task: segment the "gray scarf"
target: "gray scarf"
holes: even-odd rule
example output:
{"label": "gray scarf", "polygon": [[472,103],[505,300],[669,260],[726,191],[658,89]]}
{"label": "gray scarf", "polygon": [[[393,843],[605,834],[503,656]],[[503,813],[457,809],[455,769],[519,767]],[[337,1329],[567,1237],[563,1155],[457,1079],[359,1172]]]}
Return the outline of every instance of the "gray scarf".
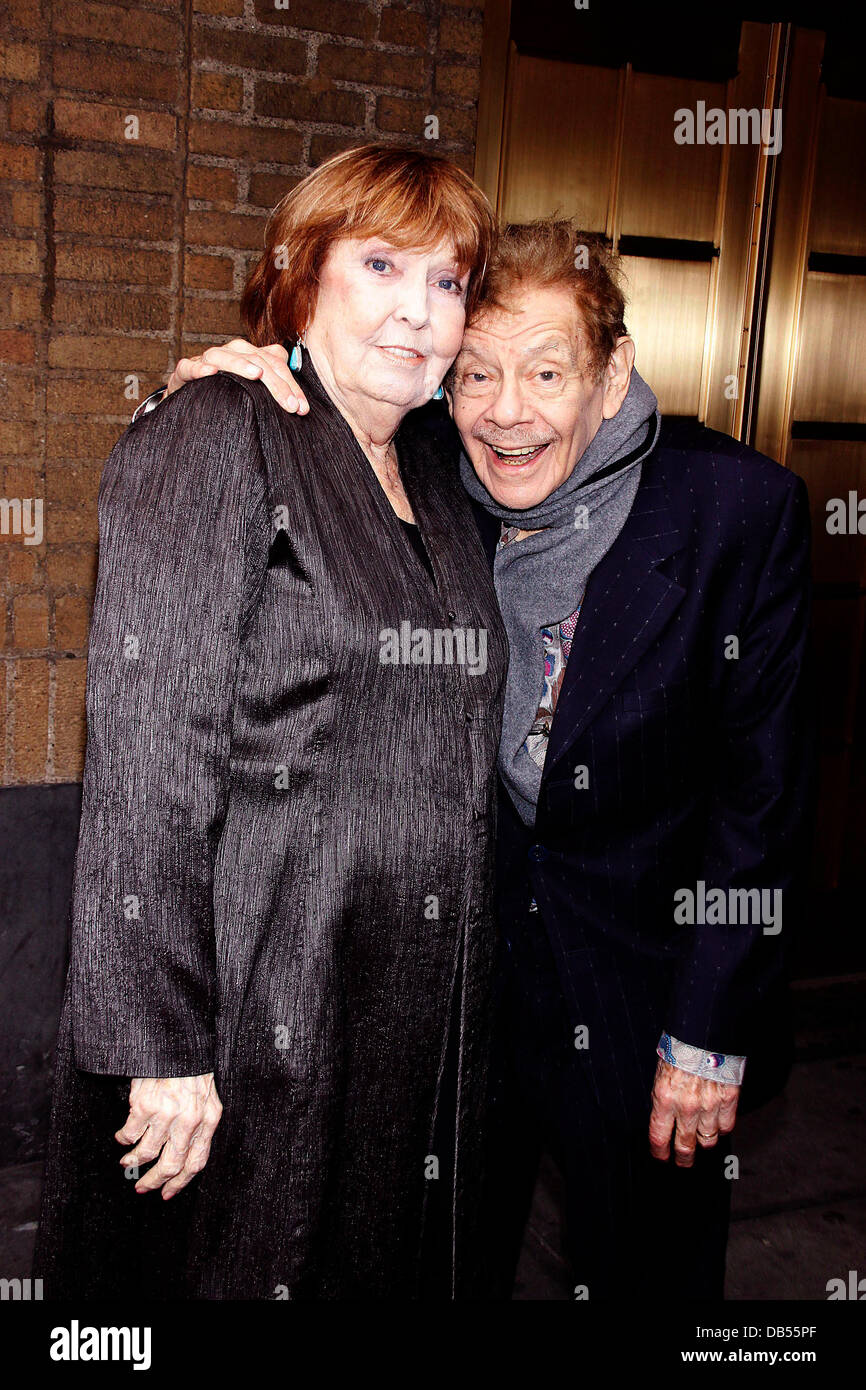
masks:
{"label": "gray scarf", "polygon": [[634,369],[627,394],[617,415],[603,421],[568,478],[538,505],[524,510],[512,510],[495,501],[478,478],[464,452],[459,465],[464,488],[494,517],[525,529],[545,528],[497,551],[494,563],[494,583],[506,628],[510,651],[498,768],[524,823],[533,825],[542,772],[523,747],[537,714],[544,687],[544,653],[541,629],[562,622],[580,606],[590,574],[616,539],[631,509],[640,480],[641,461],[654,449],[661,425],[656,396]]}

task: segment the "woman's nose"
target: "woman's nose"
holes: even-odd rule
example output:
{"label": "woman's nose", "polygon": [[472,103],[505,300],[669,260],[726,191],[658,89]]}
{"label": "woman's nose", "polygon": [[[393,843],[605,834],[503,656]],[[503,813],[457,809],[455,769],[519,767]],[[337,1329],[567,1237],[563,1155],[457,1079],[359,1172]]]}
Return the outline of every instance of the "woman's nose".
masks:
{"label": "woman's nose", "polygon": [[400,287],[400,297],[395,310],[395,317],[404,320],[413,328],[421,328],[427,323],[429,316],[429,305],[428,288],[426,276],[416,277],[405,276]]}

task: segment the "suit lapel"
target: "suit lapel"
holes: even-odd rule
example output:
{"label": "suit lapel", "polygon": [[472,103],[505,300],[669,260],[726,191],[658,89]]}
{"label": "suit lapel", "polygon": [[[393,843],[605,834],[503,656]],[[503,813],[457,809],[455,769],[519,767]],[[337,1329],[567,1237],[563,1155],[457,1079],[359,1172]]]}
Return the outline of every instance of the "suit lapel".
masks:
{"label": "suit lapel", "polygon": [[686,593],[683,587],[658,571],[662,562],[682,548],[686,539],[674,520],[663,484],[646,481],[646,467],[631,511],[616,541],[589,578],[554,716],[545,762],[544,777],[567,752],[668,622]]}

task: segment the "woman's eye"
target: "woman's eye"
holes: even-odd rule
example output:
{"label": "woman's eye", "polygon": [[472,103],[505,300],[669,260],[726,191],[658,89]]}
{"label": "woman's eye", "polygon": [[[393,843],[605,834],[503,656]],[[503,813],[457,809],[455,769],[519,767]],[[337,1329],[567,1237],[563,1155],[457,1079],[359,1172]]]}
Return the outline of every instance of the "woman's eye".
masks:
{"label": "woman's eye", "polygon": [[368,261],[368,265],[378,271],[382,270],[386,270],[390,268],[388,262],[382,258],[372,258]]}
{"label": "woman's eye", "polygon": [[546,382],[549,382],[556,379],[557,373],[550,369],[545,369],[538,374],[540,379]]}
{"label": "woman's eye", "polygon": [[445,288],[451,293],[462,293],[462,287],[460,282],[452,277],[443,277],[437,282],[440,287]]}

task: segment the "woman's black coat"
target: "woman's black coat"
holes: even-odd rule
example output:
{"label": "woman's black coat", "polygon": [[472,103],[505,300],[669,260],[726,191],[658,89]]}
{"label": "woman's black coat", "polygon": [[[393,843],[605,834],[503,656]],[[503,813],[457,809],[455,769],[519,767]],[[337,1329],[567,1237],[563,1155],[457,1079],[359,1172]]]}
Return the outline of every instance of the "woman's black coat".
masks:
{"label": "woman's black coat", "polygon": [[[88,743],[72,914],[71,959],[57,1050],[55,1089],[36,1268],[48,1297],[341,1298],[411,1297],[419,1289],[419,1248],[432,1186],[454,1210],[454,1254],[443,1295],[471,1295],[492,967],[491,870],[496,753],[507,650],[487,562],[455,467],[420,412],[405,419],[397,437],[403,480],[436,572],[433,586],[349,426],[331,404],[308,358],[300,375],[312,409],[301,420],[280,410],[261,384],[222,374],[189,386],[129,428],[106,463],[99,496],[100,556],[88,665]],[[195,1075],[213,1070],[224,1109],[207,1166],[179,1196],[138,1195],[119,1164],[130,1077]],[[416,631],[484,630],[487,666],[473,674],[467,662],[386,662],[387,631]],[[455,1172],[437,1171],[431,1144],[455,981],[454,1016],[459,1033]]]}

